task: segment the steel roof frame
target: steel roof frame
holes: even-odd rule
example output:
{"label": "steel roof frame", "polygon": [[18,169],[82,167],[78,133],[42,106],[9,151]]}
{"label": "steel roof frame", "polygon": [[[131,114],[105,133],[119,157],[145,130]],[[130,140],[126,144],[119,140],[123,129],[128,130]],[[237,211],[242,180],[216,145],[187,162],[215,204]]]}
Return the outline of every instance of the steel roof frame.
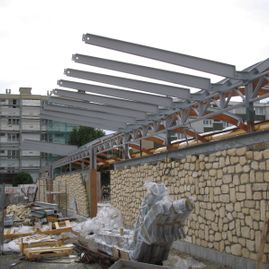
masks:
{"label": "steel roof frame", "polygon": [[133,118],[122,115],[108,114],[110,113],[91,111],[79,108],[72,108],[64,106],[48,105],[44,105],[43,109],[45,109],[42,111],[53,111],[71,114],[80,115],[85,116],[90,120],[94,118],[98,118],[102,119],[111,120],[112,122],[131,123],[135,121],[135,119]]}
{"label": "steel roof frame", "polygon": [[140,65],[111,60],[90,56],[79,54],[73,54],[72,59],[77,63],[79,63],[93,66],[112,70],[150,78],[164,81],[177,84],[195,88],[208,90],[211,86],[210,79],[181,73],[159,69]]}
{"label": "steel roof frame", "polygon": [[83,40],[85,43],[118,51],[136,55],[156,60],[173,64],[185,67],[192,69],[214,74],[220,76],[233,78],[237,77],[235,66],[205,59],[164,50],[138,44],[128,42],[105,37],[91,34],[83,34]]}
{"label": "steel roof frame", "polygon": [[32,140],[26,139],[22,141],[21,149],[26,150],[34,150],[42,152],[65,156],[72,152],[74,152],[79,147],[72,145],[60,144],[54,143],[50,143]]}
{"label": "steel roof frame", "polygon": [[[169,143],[168,134],[172,131],[181,132],[194,137],[204,143],[208,140],[192,130],[191,124],[206,118],[217,118],[235,125],[244,130],[249,131],[248,127],[239,117],[229,112],[235,108],[229,105],[233,96],[240,96],[243,102],[238,105],[250,109],[253,102],[269,96],[269,89],[263,87],[268,84],[269,64],[269,58],[240,72],[236,71],[235,66],[168,51],[158,49],[136,44],[94,35],[84,34],[83,39],[85,43],[177,65],[226,77],[218,83],[211,84],[210,79],[181,73],[128,63],[79,54],[74,54],[72,58],[75,62],[144,77],[200,89],[197,94],[190,94],[189,89],[173,86],[164,85],[140,80],[95,73],[87,71],[72,69],[65,69],[65,74],[70,77],[78,78],[126,88],[126,89],[119,89],[94,85],[72,81],[60,80],[61,86],[78,90],[78,92],[56,89],[52,92],[60,97],[50,97],[49,102],[59,109],[59,104],[65,106],[62,112],[54,112],[49,116],[53,115],[61,119],[72,120],[77,119],[79,123],[96,124],[93,127],[108,129],[108,125],[119,131],[114,134],[92,142],[72,153],[61,161],[53,164],[55,167],[63,163],[73,161],[86,156],[92,159],[90,164],[94,165],[95,156],[101,153],[121,147],[126,150],[129,144],[136,142],[142,139],[155,139],[155,135],[164,134],[168,135],[165,143]],[[127,123],[122,117],[118,123],[115,116],[114,121],[103,120],[97,116],[90,118],[92,111],[109,112],[114,110],[114,115],[119,115],[121,111],[125,111],[124,117],[128,116],[134,119],[133,123],[115,128],[117,124]],[[155,105],[146,104],[150,99],[143,101],[144,96],[148,99],[149,95],[145,92],[163,95],[155,99]],[[182,101],[170,103],[171,99],[166,97],[178,97]],[[86,116],[80,116],[78,107],[83,108]],[[136,89],[143,92],[135,92],[128,89]],[[86,90],[95,94],[85,94]],[[131,113],[143,113],[138,116]],[[159,103],[166,100],[167,104]],[[80,102],[69,99],[82,100]],[[70,114],[65,113],[69,109]],[[94,95],[101,94],[106,96]]]}
{"label": "steel roof frame", "polygon": [[106,87],[84,83],[72,81],[63,80],[59,80],[58,83],[59,86],[67,88],[82,90],[90,93],[116,97],[121,98],[123,98],[127,100],[141,102],[151,104],[155,104],[161,106],[171,106],[172,102],[172,98],[160,96],[144,93],[125,90],[117,88]]}
{"label": "steel roof frame", "polygon": [[66,99],[62,97],[49,97],[48,102],[49,103],[57,104],[74,107],[76,108],[78,107],[86,109],[90,111],[105,112],[112,114],[119,115],[123,115],[136,119],[143,119],[146,117],[146,113],[136,110],[126,109],[105,105],[98,104],[88,103],[90,102],[75,101],[72,99]]}
{"label": "steel roof frame", "polygon": [[41,118],[44,118],[52,120],[64,122],[68,122],[79,125],[85,126],[102,129],[108,130],[115,131],[119,128],[119,125],[115,124],[107,123],[109,124],[102,122],[102,120],[101,119],[97,121],[91,121],[84,117],[79,116],[75,115],[57,112],[42,111],[40,115],[41,115]]}
{"label": "steel roof frame", "polygon": [[151,93],[164,95],[166,96],[177,97],[181,99],[190,99],[190,90],[186,88],[178,87],[162,84],[145,81],[138,80],[126,78],[97,73],[68,68],[64,70],[64,74],[71,77],[83,79],[102,83],[119,86],[123,87],[142,91]]}
{"label": "steel roof frame", "polygon": [[151,113],[155,113],[159,110],[157,105],[151,105],[146,103],[136,102],[131,101],[122,99],[112,98],[101,96],[94,95],[78,92],[73,92],[65,90],[58,89],[54,89],[53,92],[56,95],[69,98],[74,98],[78,100],[86,100],[92,102],[111,105],[117,107],[124,108],[146,112]]}

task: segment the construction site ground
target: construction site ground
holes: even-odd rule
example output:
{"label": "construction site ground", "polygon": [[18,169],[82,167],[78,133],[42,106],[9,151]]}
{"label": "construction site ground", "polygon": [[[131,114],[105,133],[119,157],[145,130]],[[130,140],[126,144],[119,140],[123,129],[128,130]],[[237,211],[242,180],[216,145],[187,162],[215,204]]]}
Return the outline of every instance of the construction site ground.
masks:
{"label": "construction site ground", "polygon": [[[33,269],[58,269],[59,267],[62,269],[102,269],[101,265],[95,264],[72,263],[69,263],[63,259],[62,260],[60,259],[48,261],[41,261],[35,262],[23,260],[21,256],[17,254],[13,254],[9,255],[8,253],[8,255],[4,255],[0,256],[0,268],[3,269],[26,269],[24,268]],[[207,261],[203,260],[198,260],[202,262],[206,265],[205,269],[229,269],[230,267],[225,266]],[[173,249],[171,252],[172,255],[178,255],[182,257],[186,257],[186,255],[184,255]]]}
{"label": "construction site ground", "polygon": [[102,269],[100,265],[96,264],[71,263],[64,262],[59,259],[52,261],[44,261],[36,262],[21,260],[21,256],[19,255],[11,254],[13,255],[4,255],[0,256],[0,268],[3,269],[26,269],[24,268],[31,269],[60,269],[58,268],[65,269]]}

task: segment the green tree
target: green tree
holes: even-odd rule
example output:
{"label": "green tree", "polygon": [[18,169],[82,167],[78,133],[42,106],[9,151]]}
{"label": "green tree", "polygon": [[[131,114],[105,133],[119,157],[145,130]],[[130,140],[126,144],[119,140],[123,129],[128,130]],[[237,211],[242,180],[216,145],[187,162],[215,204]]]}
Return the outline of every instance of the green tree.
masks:
{"label": "green tree", "polygon": [[14,178],[12,184],[15,187],[19,185],[20,184],[31,184],[33,183],[33,179],[31,175],[29,173],[25,172],[19,172]]}
{"label": "green tree", "polygon": [[80,126],[79,128],[74,128],[70,134],[68,144],[74,145],[81,146],[94,140],[105,135],[105,132],[102,130],[97,129],[89,127]]}

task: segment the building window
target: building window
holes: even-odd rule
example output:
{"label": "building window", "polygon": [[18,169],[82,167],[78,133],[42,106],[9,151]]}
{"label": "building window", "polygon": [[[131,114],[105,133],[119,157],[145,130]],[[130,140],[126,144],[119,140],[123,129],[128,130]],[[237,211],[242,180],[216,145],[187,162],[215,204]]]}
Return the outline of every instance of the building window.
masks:
{"label": "building window", "polygon": [[47,133],[42,133],[41,136],[41,141],[45,142],[44,141],[46,142],[48,138],[48,137]]}
{"label": "building window", "polygon": [[3,103],[7,100],[4,99],[0,99],[0,103]]}
{"label": "building window", "polygon": [[5,136],[5,133],[0,133],[0,136],[3,137]]}
{"label": "building window", "polygon": [[19,154],[19,151],[17,150],[8,150],[8,159],[14,159],[18,158]]}
{"label": "building window", "polygon": [[5,150],[0,150],[0,154],[4,154],[5,152]]}
{"label": "building window", "polygon": [[18,133],[9,133],[8,136],[8,141],[11,142],[15,142],[19,141],[20,138],[20,134]]}
{"label": "building window", "polygon": [[256,114],[259,115],[265,115],[265,111],[264,107],[256,107],[255,110]]}
{"label": "building window", "polygon": [[212,120],[210,119],[205,119],[204,121],[203,119],[203,124],[209,126],[213,125],[212,124]]}
{"label": "building window", "polygon": [[20,123],[20,119],[8,118],[8,125],[19,125]]}

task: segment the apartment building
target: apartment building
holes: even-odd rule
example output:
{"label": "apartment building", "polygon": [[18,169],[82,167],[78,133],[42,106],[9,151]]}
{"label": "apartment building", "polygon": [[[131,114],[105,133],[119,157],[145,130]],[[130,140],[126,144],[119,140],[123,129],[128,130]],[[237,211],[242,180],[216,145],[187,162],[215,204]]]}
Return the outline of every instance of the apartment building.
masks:
{"label": "apartment building", "polygon": [[7,181],[5,182],[11,181],[13,176],[20,171],[25,171],[31,174],[34,180],[38,177],[41,167],[46,166],[52,157],[53,156],[32,150],[21,150],[20,145],[24,139],[28,139],[40,141],[46,141],[65,144],[68,140],[68,135],[75,125],[50,121],[40,119],[40,110],[43,102],[47,100],[47,96],[35,95],[31,94],[31,88],[19,88],[19,94],[11,94],[11,90],[6,90],[6,94],[0,94],[0,179]]}

